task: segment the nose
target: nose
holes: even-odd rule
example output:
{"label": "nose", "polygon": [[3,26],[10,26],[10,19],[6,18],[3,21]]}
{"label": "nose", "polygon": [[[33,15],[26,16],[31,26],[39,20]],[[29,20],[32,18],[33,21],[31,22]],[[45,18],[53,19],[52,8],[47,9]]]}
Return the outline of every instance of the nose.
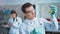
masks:
{"label": "nose", "polygon": [[32,12],[32,15],[34,15],[34,12]]}

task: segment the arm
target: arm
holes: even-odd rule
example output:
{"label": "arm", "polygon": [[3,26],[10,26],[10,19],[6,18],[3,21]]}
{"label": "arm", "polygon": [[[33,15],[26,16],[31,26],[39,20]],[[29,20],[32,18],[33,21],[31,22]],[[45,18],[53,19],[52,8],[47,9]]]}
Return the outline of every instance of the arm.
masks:
{"label": "arm", "polygon": [[7,26],[11,27],[12,26],[11,19],[11,17],[8,21]]}
{"label": "arm", "polygon": [[26,34],[26,26],[23,22],[22,25],[21,25],[19,30],[20,34]]}
{"label": "arm", "polygon": [[52,22],[55,26],[58,31],[58,22],[55,16],[56,15],[53,15],[51,20]]}
{"label": "arm", "polygon": [[55,16],[54,16],[49,20],[51,21],[47,21],[47,20],[43,18],[43,22],[47,25],[48,24],[54,25],[56,28],[57,30],[58,28],[58,24],[57,20]]}
{"label": "arm", "polygon": [[42,19],[44,23],[48,23],[51,24],[51,21],[49,21],[44,18],[42,18]]}
{"label": "arm", "polygon": [[55,16],[52,18],[51,17],[51,21],[47,21],[46,19],[43,19],[43,23],[44,23],[46,29],[51,30],[51,27],[53,31],[53,28],[58,30],[58,23]]}
{"label": "arm", "polygon": [[51,15],[51,21],[55,26],[57,30],[58,28],[58,22],[56,18],[57,8],[56,6],[52,5],[50,6],[50,10],[51,10],[49,14]]}

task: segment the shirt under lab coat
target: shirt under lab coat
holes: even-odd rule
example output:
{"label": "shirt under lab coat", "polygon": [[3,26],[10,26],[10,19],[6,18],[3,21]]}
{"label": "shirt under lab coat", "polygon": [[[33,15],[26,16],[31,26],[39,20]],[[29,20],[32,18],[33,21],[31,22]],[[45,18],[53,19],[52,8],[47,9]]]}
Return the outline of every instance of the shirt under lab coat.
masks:
{"label": "shirt under lab coat", "polygon": [[12,25],[10,28],[9,34],[19,34],[19,30],[20,26],[22,23],[22,22],[21,18],[17,16],[14,21],[12,17],[11,17],[8,22],[13,24]]}

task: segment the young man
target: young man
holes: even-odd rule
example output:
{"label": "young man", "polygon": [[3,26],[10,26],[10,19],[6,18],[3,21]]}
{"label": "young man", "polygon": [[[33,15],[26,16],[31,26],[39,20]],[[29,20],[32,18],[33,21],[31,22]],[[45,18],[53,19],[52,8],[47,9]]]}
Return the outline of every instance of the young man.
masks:
{"label": "young man", "polygon": [[[45,34],[44,22],[45,23],[49,23],[50,24],[52,23],[48,21],[43,18],[36,18],[35,15],[35,11],[32,4],[28,3],[25,3],[22,7],[22,11],[24,15],[25,19],[22,26],[21,25],[21,29],[22,33],[20,34]],[[34,32],[35,31],[37,32]]]}

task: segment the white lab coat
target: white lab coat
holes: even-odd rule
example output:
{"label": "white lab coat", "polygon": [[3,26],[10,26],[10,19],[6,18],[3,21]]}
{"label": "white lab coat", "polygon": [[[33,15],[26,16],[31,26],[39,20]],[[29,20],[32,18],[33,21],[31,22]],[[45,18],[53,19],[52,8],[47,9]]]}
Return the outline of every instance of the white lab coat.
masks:
{"label": "white lab coat", "polygon": [[34,29],[35,28],[39,26],[41,30],[40,30],[42,34],[45,34],[44,22],[47,23],[45,22],[50,22],[42,18],[35,18],[31,20],[27,19],[25,19],[22,26],[21,27],[21,31],[22,33],[20,34],[30,34]]}
{"label": "white lab coat", "polygon": [[19,33],[24,34],[30,34],[36,27],[40,27],[40,32],[43,34],[45,34],[45,25],[44,27],[45,23],[52,24],[52,22],[45,20],[47,19],[41,18],[35,18],[31,20],[27,19],[26,18],[21,26],[21,32]]}
{"label": "white lab coat", "polygon": [[19,34],[19,30],[20,26],[22,23],[22,22],[21,18],[17,16],[13,22],[13,18],[11,17],[8,22],[11,23],[12,23],[13,27],[12,25],[10,28],[9,34]]}

